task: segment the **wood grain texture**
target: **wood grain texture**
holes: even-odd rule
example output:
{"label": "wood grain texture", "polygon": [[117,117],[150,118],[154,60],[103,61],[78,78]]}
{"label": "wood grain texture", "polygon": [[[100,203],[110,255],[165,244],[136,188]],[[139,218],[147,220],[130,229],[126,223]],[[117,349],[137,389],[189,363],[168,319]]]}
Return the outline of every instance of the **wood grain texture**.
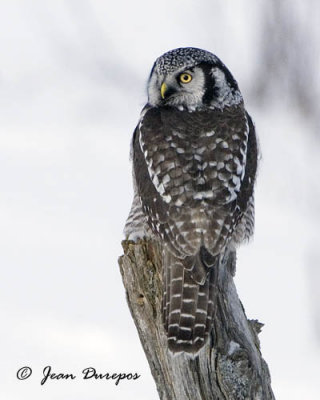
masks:
{"label": "wood grain texture", "polygon": [[195,358],[191,357],[185,353],[173,356],[168,350],[166,337],[161,318],[162,275],[161,250],[159,243],[152,241],[140,241],[136,243],[129,241],[123,241],[124,255],[119,258],[120,269],[126,291],[127,301],[156,384],[160,400],[273,400],[274,396],[271,387],[269,370],[261,355],[258,334],[262,326],[258,321],[247,320],[243,307],[238,297],[233,280],[235,260],[233,256],[223,265],[219,266],[216,276],[216,300],[213,327],[210,339]]}

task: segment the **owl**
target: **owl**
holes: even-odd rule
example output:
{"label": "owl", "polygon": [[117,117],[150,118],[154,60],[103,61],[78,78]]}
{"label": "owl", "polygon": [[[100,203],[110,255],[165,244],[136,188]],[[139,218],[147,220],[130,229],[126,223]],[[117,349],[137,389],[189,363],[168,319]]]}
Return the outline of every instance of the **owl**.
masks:
{"label": "owl", "polygon": [[172,353],[186,352],[192,354],[198,353],[210,336],[214,309],[216,271],[230,255],[234,255],[238,245],[249,239],[253,232],[254,220],[254,187],[257,165],[257,143],[254,125],[246,109],[237,83],[228,69],[215,54],[196,48],[178,48],[164,54],[155,61],[148,82],[148,101],[141,113],[140,120],[134,132],[131,151],[133,164],[134,200],[125,228],[125,233],[128,239],[136,240],[143,237],[150,237],[161,242],[163,273],[162,316],[169,349]]}

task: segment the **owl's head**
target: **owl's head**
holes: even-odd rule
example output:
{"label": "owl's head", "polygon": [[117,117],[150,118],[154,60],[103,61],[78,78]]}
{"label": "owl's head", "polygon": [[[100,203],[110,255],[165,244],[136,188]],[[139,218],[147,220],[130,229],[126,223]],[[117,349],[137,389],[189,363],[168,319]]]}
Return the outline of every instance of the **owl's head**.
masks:
{"label": "owl's head", "polygon": [[226,106],[230,106],[238,104],[243,100],[237,84],[231,73],[218,57],[211,53],[197,48],[179,48],[168,52],[157,59],[152,69],[148,84],[148,100],[150,105],[155,106],[167,105],[176,107],[181,110],[185,109],[190,111],[199,110],[207,108],[215,108],[222,109]]}

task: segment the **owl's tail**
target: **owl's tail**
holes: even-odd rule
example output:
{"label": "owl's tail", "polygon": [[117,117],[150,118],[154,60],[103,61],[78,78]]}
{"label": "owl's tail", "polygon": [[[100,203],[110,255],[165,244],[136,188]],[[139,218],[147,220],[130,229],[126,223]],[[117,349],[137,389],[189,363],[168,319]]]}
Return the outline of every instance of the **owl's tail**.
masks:
{"label": "owl's tail", "polygon": [[214,305],[214,268],[213,264],[208,268],[207,261],[212,259],[204,259],[205,253],[201,252],[198,255],[187,260],[179,258],[167,250],[164,254],[164,262],[163,269],[164,273],[163,316],[164,326],[167,333],[168,341],[168,347],[173,353],[186,352],[194,354],[200,350],[206,341],[211,330],[212,324]]}

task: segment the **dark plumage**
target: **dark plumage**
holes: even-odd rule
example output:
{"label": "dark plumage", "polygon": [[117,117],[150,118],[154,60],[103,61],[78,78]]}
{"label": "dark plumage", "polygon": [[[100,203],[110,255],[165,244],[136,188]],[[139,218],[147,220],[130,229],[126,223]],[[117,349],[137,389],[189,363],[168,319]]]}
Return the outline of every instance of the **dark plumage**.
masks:
{"label": "dark plumage", "polygon": [[[214,302],[214,277],[216,268],[227,251],[234,251],[235,247],[252,234],[254,220],[253,201],[253,190],[257,165],[257,148],[254,126],[245,109],[238,86],[231,74],[218,58],[210,53],[197,49],[187,48],[172,51],[159,58],[154,65],[149,81],[149,101],[142,113],[141,119],[133,138],[133,165],[135,192],[134,204],[128,219],[125,231],[130,238],[142,237],[143,232],[151,232],[163,244],[163,319],[168,338],[169,349],[174,352],[184,351],[195,353],[202,347],[210,332]],[[180,74],[188,74],[183,77],[188,83],[183,82]]]}

